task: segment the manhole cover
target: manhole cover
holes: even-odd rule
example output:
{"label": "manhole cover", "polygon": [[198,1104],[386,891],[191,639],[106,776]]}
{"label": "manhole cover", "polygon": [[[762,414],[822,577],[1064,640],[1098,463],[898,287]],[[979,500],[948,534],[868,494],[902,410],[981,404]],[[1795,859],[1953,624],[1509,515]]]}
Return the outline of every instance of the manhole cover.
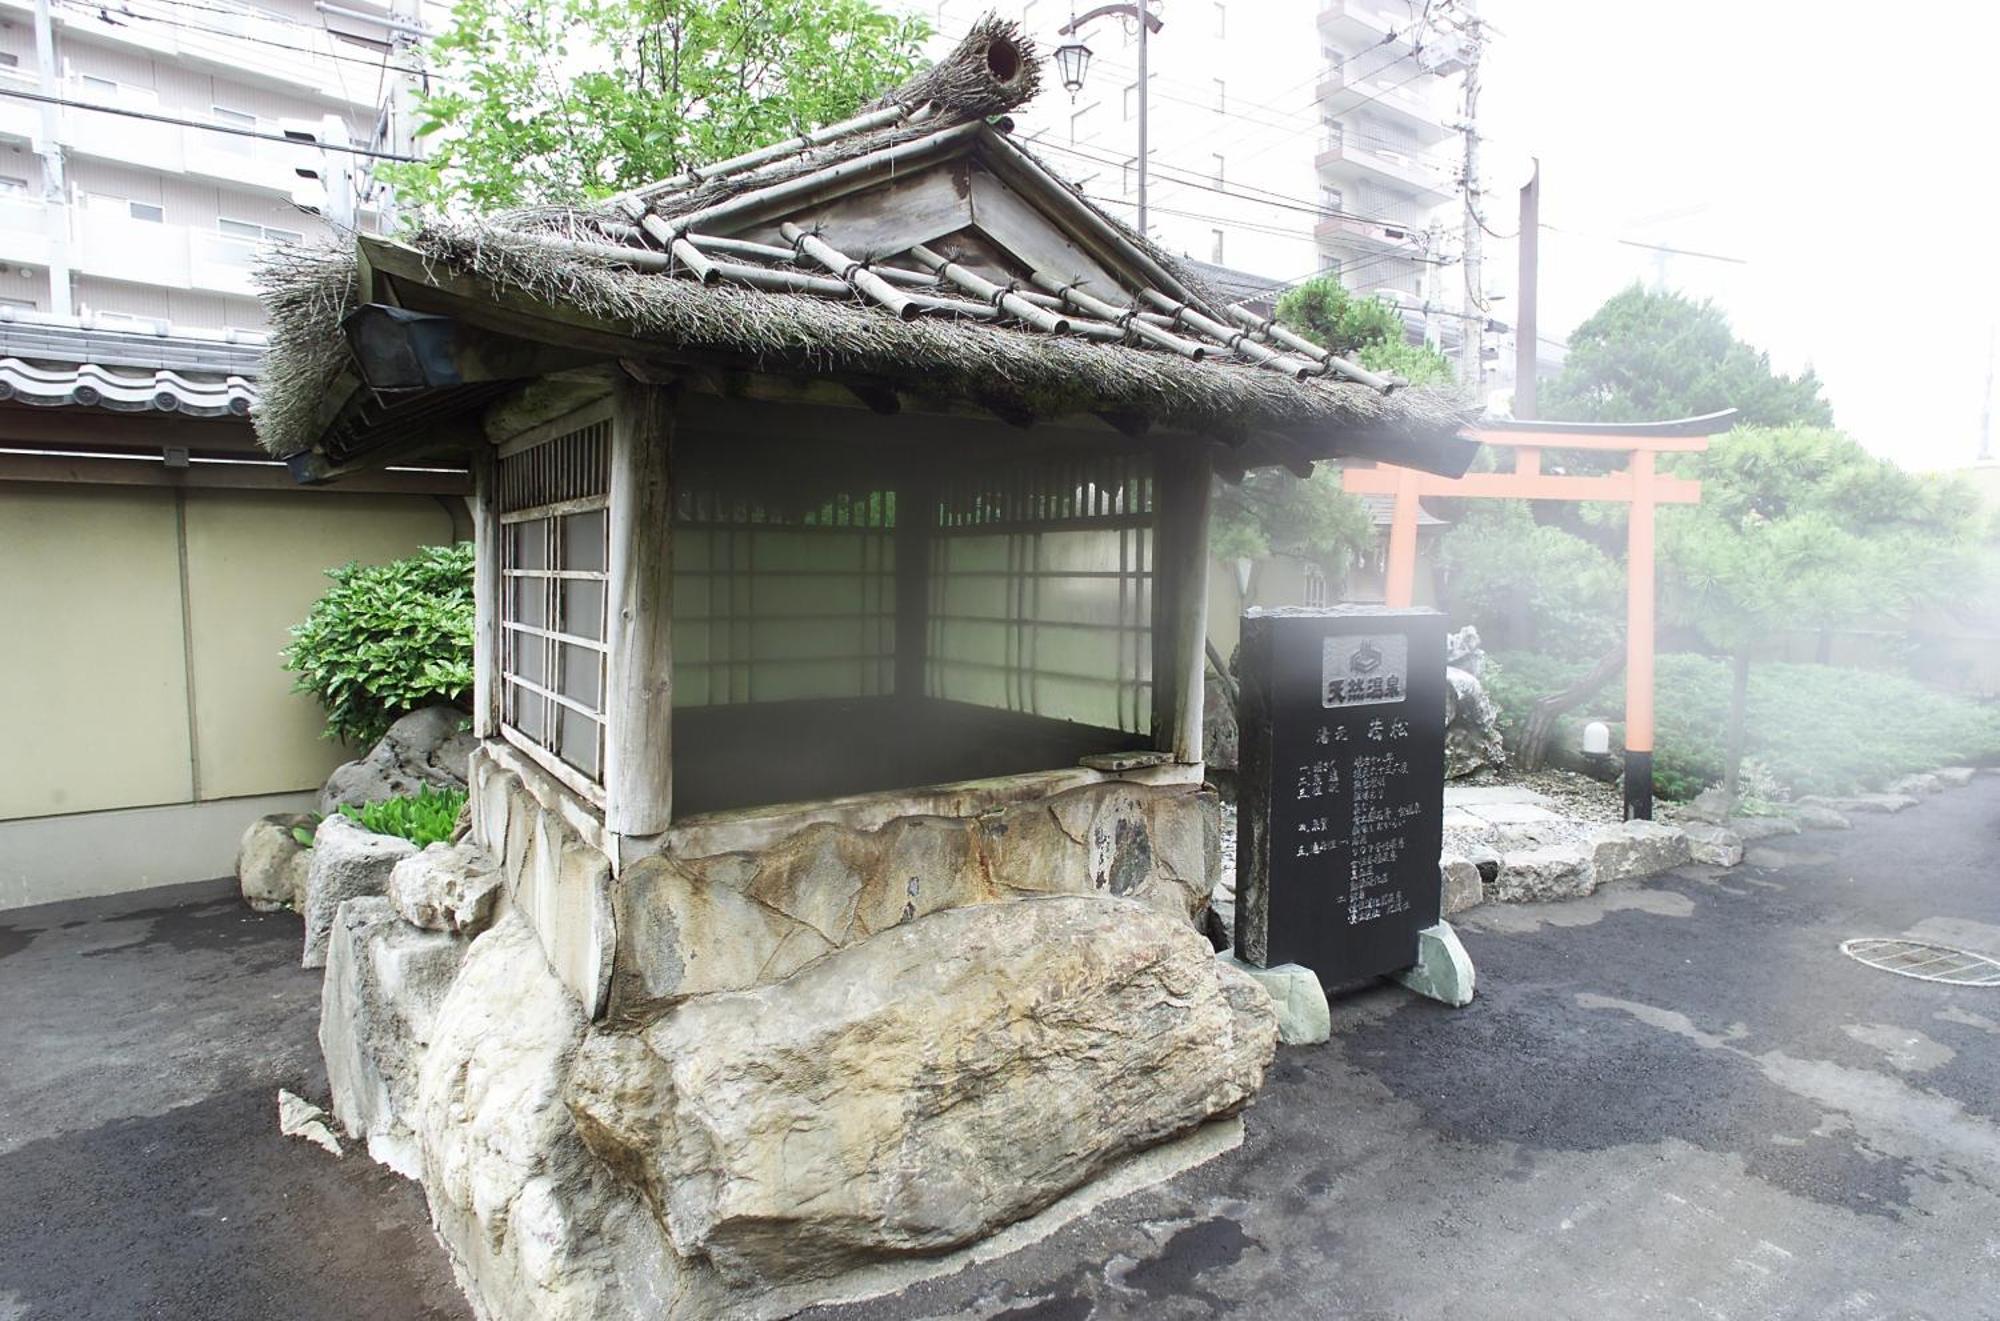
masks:
{"label": "manhole cover", "polygon": [[1967,986],[2000,987],[2000,961],[1986,955],[1942,945],[1897,938],[1861,938],[1844,941],[1840,947],[1844,954],[1870,967],[1921,980]]}

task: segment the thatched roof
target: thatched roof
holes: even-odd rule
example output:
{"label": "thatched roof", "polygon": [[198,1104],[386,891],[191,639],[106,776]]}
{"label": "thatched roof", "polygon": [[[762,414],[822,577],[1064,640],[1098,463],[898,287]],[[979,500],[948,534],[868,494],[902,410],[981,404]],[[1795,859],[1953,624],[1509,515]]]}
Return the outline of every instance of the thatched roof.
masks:
{"label": "thatched roof", "polygon": [[1039,78],[1033,46],[1011,25],[986,19],[951,56],[855,119],[586,208],[545,208],[422,228],[405,240],[281,254],[263,273],[273,339],[257,422],[267,447],[285,456],[321,444],[332,414],[327,394],[349,390],[347,414],[385,400],[340,329],[389,271],[406,307],[413,291],[435,312],[477,320],[485,304],[509,309],[509,333],[533,334],[536,318],[549,319],[548,342],[626,343],[661,356],[799,375],[851,376],[985,405],[1012,417],[1108,412],[1233,440],[1268,431],[1292,438],[1262,462],[1356,450],[1386,459],[1406,447],[1415,465],[1461,469],[1471,449],[1449,442],[1464,416],[1459,399],[1369,374],[1210,292],[1196,276],[1097,210],[987,118],[1032,96]]}

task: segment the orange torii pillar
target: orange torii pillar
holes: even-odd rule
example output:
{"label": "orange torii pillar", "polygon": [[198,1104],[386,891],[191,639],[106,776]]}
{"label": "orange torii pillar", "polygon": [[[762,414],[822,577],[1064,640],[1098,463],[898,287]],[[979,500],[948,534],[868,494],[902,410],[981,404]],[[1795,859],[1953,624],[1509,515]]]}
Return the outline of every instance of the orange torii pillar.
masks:
{"label": "orange torii pillar", "polygon": [[[1657,454],[1705,451],[1709,437],[1731,429],[1735,409],[1667,422],[1620,424],[1487,420],[1463,434],[1479,443],[1513,451],[1513,470],[1448,478],[1390,465],[1345,468],[1342,483],[1349,493],[1394,496],[1386,567],[1385,604],[1394,608],[1413,604],[1419,501],[1424,496],[1441,497],[1622,502],[1628,504],[1627,663],[1624,797],[1626,818],[1651,819],[1654,711],[1655,593],[1655,510],[1662,503],[1699,503],[1700,483],[1655,472]],[[1625,470],[1598,476],[1543,472],[1543,450],[1616,452],[1626,455]]]}

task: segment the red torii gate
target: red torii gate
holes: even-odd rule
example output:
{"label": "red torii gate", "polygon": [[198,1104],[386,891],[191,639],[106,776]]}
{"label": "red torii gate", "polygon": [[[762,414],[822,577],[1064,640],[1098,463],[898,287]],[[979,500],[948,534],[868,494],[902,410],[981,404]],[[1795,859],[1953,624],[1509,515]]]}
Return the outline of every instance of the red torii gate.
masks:
{"label": "red torii gate", "polygon": [[[1342,485],[1350,493],[1394,496],[1386,570],[1385,603],[1393,608],[1413,604],[1419,501],[1422,496],[1620,502],[1630,505],[1628,536],[1625,816],[1651,819],[1654,724],[1655,570],[1655,508],[1660,504],[1700,503],[1700,482],[1656,473],[1656,454],[1706,451],[1709,437],[1730,430],[1737,412],[1731,409],[1697,417],[1650,423],[1571,423],[1525,420],[1485,420],[1463,434],[1477,442],[1514,451],[1513,470],[1448,478],[1390,465],[1344,468]],[[1543,449],[1619,452],[1628,456],[1625,470],[1597,476],[1542,472]]]}

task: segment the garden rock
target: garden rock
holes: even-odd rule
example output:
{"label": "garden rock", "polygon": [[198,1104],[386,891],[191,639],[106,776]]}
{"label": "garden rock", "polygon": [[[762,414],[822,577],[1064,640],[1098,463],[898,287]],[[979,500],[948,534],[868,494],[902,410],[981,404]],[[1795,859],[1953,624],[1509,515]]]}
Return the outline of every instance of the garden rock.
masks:
{"label": "garden rock", "polygon": [[1240,735],[1235,707],[1229,691],[1211,666],[1205,666],[1203,719],[1204,765],[1211,770],[1235,771],[1238,767]]}
{"label": "garden rock", "polygon": [[1976,767],[1944,767],[1931,773],[1942,787],[1967,787],[1976,773]]}
{"label": "garden rock", "polygon": [[1884,787],[1887,793],[1916,797],[1938,792],[1944,787],[1936,775],[1927,773],[1913,773],[1902,777]]}
{"label": "garden rock", "polygon": [[1592,845],[1594,885],[1602,885],[1615,881],[1639,879],[1664,872],[1692,861],[1691,842],[1682,828],[1648,820],[1634,819],[1606,829],[1598,834]]}
{"label": "garden rock", "polygon": [[1697,819],[1717,824],[1727,821],[1733,804],[1719,784],[1703,790],[1682,807],[1683,814]]}
{"label": "garden rock", "polygon": [[1441,858],[1440,867],[1442,890],[1441,912],[1446,916],[1469,909],[1483,902],[1485,898],[1485,886],[1479,866],[1469,858],[1453,854],[1446,854]]}
{"label": "garden rock", "polygon": [[1887,793],[1869,793],[1840,797],[1824,797],[1816,796],[1800,800],[1802,804],[1826,807],[1845,815],[1859,812],[1893,814],[1917,805],[1918,799],[1906,795]]}
{"label": "garden rock", "polygon": [[1730,818],[1726,823],[1727,828],[1734,833],[1746,844],[1776,837],[1799,834],[1801,827],[1799,821],[1792,816],[1739,816]]}
{"label": "garden rock", "polygon": [[1596,887],[1594,863],[1591,848],[1581,844],[1563,844],[1509,852],[1503,855],[1495,881],[1487,887],[1487,898],[1501,902],[1541,901],[1579,897],[1590,894]]}
{"label": "garden rock", "polygon": [[468,717],[458,708],[442,705],[423,708],[399,718],[366,756],[339,766],[323,787],[318,802],[318,811],[330,815],[342,805],[359,805],[412,794],[422,787],[465,790],[469,759],[477,742],[465,725]]}
{"label": "garden rock", "polygon": [[371,1157],[408,1178],[418,1178],[420,1164],[410,1120],[416,1109],[418,1070],[438,1012],[464,957],[466,942],[440,932],[419,930],[400,920],[387,899],[364,896],[344,902],[337,911],[328,948],[319,1031],[335,1116],[349,1137],[365,1143]]}
{"label": "garden rock", "polygon": [[1703,822],[1686,822],[1681,827],[1688,840],[1693,861],[1707,865],[1721,867],[1734,867],[1743,861],[1745,849],[1744,841],[1734,832],[1722,826]]}
{"label": "garden rock", "polygon": [[1447,667],[1447,721],[1445,760],[1447,778],[1458,778],[1482,769],[1502,765],[1505,755],[1499,730],[1499,711],[1474,672],[1455,667]]}
{"label": "garden rock", "polygon": [[[1041,1209],[1120,1158],[1242,1107],[1259,1087],[1274,1054],[1278,1024],[1267,992],[1219,960],[1189,923],[1130,899],[1061,895],[935,912],[822,958],[778,985],[690,999],[633,1031],[598,1031],[584,1038],[565,1094],[586,1142],[607,1164],[642,1187],[682,1256],[706,1258],[725,1279],[741,1284],[829,1275],[865,1262],[949,1250]],[[426,1069],[426,1103],[447,1065]]]}
{"label": "garden rock", "polygon": [[456,844],[433,843],[420,852],[396,863],[390,875],[387,892],[389,901],[402,920],[422,929],[476,936],[490,924],[504,880],[494,860],[476,845],[467,842]]}
{"label": "garden rock", "polygon": [[261,912],[303,908],[311,850],[296,839],[294,828],[312,829],[315,819],[309,815],[277,814],[260,818],[252,823],[242,838],[237,856],[236,871],[242,896],[252,909]]}
{"label": "garden rock", "polygon": [[1287,963],[1265,968],[1244,962],[1227,950],[1217,950],[1217,959],[1255,982],[1268,994],[1277,1018],[1278,1042],[1283,1045],[1323,1044],[1331,1037],[1330,1005],[1324,988],[1317,974],[1301,965]]}
{"label": "garden rock", "polygon": [[373,833],[338,813],[321,822],[315,834],[306,884],[303,967],[323,968],[337,910],[345,900],[365,896],[380,896],[386,892],[391,872],[399,861],[416,853],[415,845],[405,839]]}
{"label": "garden rock", "polygon": [[1852,823],[1847,816],[1831,808],[1814,803],[1793,805],[1792,815],[1801,827],[1814,829],[1847,830],[1852,828]]}

